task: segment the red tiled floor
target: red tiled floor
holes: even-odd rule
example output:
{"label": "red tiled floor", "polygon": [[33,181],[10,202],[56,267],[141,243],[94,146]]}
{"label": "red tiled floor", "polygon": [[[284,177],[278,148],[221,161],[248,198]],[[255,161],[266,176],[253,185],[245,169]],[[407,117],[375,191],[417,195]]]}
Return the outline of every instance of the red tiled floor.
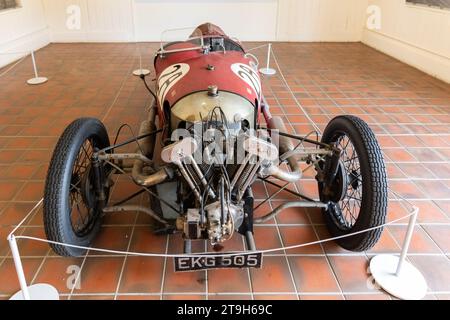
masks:
{"label": "red tiled floor", "polygon": [[292,271],[293,269],[294,278],[296,282],[297,290],[302,293],[325,292],[339,292],[339,287],[334,275],[325,257],[301,257],[290,257],[289,259]]}
{"label": "red tiled floor", "polygon": [[[121,226],[119,227],[102,227],[96,238],[92,244],[93,248],[113,250],[122,251],[126,251],[131,238],[132,227],[125,227]],[[103,255],[108,253],[99,252],[95,251],[92,251],[88,254],[93,255]]]}
{"label": "red tiled floor", "polygon": [[383,151],[386,157],[392,161],[398,161],[402,162],[415,161],[415,158],[407,151],[403,149],[394,149],[384,148]]}
{"label": "red tiled floor", "polygon": [[105,257],[99,258],[95,257],[91,257],[86,259],[85,263],[82,268],[80,275],[81,289],[75,289],[74,293],[78,294],[101,293],[108,293],[115,292],[119,278],[124,258],[117,258]]}
{"label": "red tiled floor", "polygon": [[0,176],[3,180],[4,179],[23,180],[28,178],[33,175],[33,174],[37,169],[35,165],[31,164],[13,164],[15,165],[6,166],[2,166],[0,169]]}
{"label": "red tiled floor", "polygon": [[256,245],[258,250],[269,250],[278,248],[282,247],[282,245],[277,228],[272,226],[268,227],[260,226],[262,227],[256,226],[254,231],[256,232],[254,236]]}
{"label": "red tiled floor", "polygon": [[423,227],[425,231],[439,247],[445,254],[449,254],[450,252],[450,243],[448,240],[450,233],[450,225],[426,225],[428,226],[423,226]]}
{"label": "red tiled floor", "polygon": [[423,192],[414,184],[409,181],[390,181],[390,186],[395,192],[399,194],[403,197],[407,199],[420,199],[425,197]]}
{"label": "red tiled floor", "polygon": [[[13,296],[12,295],[20,290],[20,289],[13,260],[11,259],[6,259],[0,266],[1,267],[0,278],[0,294]],[[42,261],[42,258],[23,258],[22,261],[25,277],[27,281],[31,281],[31,280],[38,269]]]}
{"label": "red tiled floor", "polygon": [[247,270],[213,270],[208,272],[208,292],[215,293],[235,293],[250,292],[250,283]]}
{"label": "red tiled floor", "polygon": [[409,258],[410,262],[422,273],[426,280],[429,288],[433,291],[437,291],[446,292],[450,291],[450,261],[448,257],[444,256],[413,256]]}
{"label": "red tiled floor", "polygon": [[55,258],[47,258],[43,264],[40,270],[37,274],[34,283],[44,283],[49,284],[53,286],[57,289],[60,294],[68,294],[76,283],[77,267],[81,267],[83,259],[79,258],[62,258],[59,257]]}
{"label": "red tiled floor", "polygon": [[398,165],[393,163],[386,163],[386,169],[388,177],[392,179],[403,179],[407,178],[407,177],[404,172],[400,169]]}
{"label": "red tiled floor", "polygon": [[20,190],[20,193],[16,196],[16,200],[19,201],[33,201],[37,202],[42,198],[44,189],[44,183],[43,181],[41,182],[30,182],[26,183],[24,187]]}
{"label": "red tiled floor", "polygon": [[368,253],[373,254],[395,253],[399,253],[401,249],[397,241],[396,240],[392,235],[388,228],[385,228],[385,229],[379,241]]}
{"label": "red tiled floor", "polygon": [[[280,227],[280,231],[283,241],[284,246],[288,247],[293,246],[304,243],[309,243],[314,242],[319,240],[316,235],[314,230],[312,226],[297,226],[293,227]],[[316,244],[312,245],[289,250],[286,252],[289,254],[322,254],[323,250],[321,249],[320,245]]]}
{"label": "red tiled floor", "polygon": [[402,163],[398,165],[401,170],[405,173],[408,178],[413,178],[411,179],[418,178],[429,178],[433,177],[433,173],[423,165],[415,163]]}
{"label": "red tiled floor", "polygon": [[0,197],[0,201],[7,201],[14,198],[14,197],[19,190],[22,184],[21,183],[13,182],[0,182],[0,191],[1,189]]}
{"label": "red tiled floor", "polygon": [[180,295],[176,294],[178,295],[165,295],[163,296],[163,300],[205,300],[206,298],[205,296],[199,295]]}
{"label": "red tiled floor", "polygon": [[340,286],[344,292],[362,292],[375,291],[371,284],[369,277],[368,261],[365,257],[357,256],[331,256],[329,260],[338,280]]}
{"label": "red tiled floor", "polygon": [[[297,104],[301,103],[308,115],[323,130],[329,119],[340,114],[355,114],[368,121],[377,135],[386,157],[391,188],[411,200],[420,210],[417,228],[412,242],[410,259],[425,275],[432,293],[426,297],[448,299],[446,295],[432,292],[449,292],[449,256],[450,191],[450,131],[449,127],[450,87],[443,83],[361,44],[339,44],[277,43],[273,47],[290,88],[277,76],[262,79],[272,113],[283,116],[290,131],[306,134],[314,128]],[[51,81],[39,87],[27,86],[24,82],[31,70],[28,58],[0,80],[0,300],[19,290],[12,261],[5,257],[10,250],[5,239],[12,226],[20,222],[41,197],[49,159],[59,135],[68,123],[80,116],[98,117],[104,121],[112,138],[117,128],[125,121],[137,130],[150,99],[140,80],[130,74],[138,65],[135,44],[53,44],[37,52],[40,68]],[[40,257],[23,259],[28,281],[45,282],[55,285],[65,298],[78,299],[160,299],[162,285],[162,299],[321,299],[367,299],[390,298],[374,288],[367,269],[368,263],[365,253],[351,253],[330,242],[287,252],[289,266],[282,252],[275,256],[265,256],[263,270],[225,270],[180,274],[173,273],[173,259],[99,256],[87,258],[81,272],[82,288],[72,296],[66,285],[68,265],[82,265],[83,259],[68,259],[51,256],[44,259],[49,247],[39,243],[19,240],[21,254]],[[94,245],[107,248],[152,253],[182,253],[181,235],[155,236],[152,232],[152,220],[144,214],[126,213],[106,216],[102,230]],[[281,247],[280,236],[286,246],[316,240],[315,229],[321,240],[330,237],[319,210],[291,208],[262,226],[255,226],[256,245],[260,249]],[[403,240],[405,226],[396,225],[388,228],[377,245],[367,256],[379,253],[397,253]],[[27,221],[28,228],[18,230],[23,234],[43,237],[42,208]],[[317,185],[312,171],[305,173],[305,181],[289,187],[317,198]],[[120,178],[112,190],[112,200],[119,200],[136,190],[133,183]],[[295,196],[285,191],[260,208],[254,215],[260,216]],[[254,191],[257,204],[278,189],[257,181]],[[389,222],[404,216],[409,212],[398,200],[389,203]],[[238,235],[224,247],[226,251],[243,250],[243,240]],[[145,44],[144,61],[151,61],[156,44]],[[212,249],[202,242],[194,242],[194,253]],[[265,49],[253,52],[264,60]],[[135,203],[145,203],[148,198],[143,196],[136,199]]]}
{"label": "red tiled floor", "polygon": [[33,204],[23,203],[10,203],[0,214],[0,225],[7,226],[13,225],[17,225],[27,214],[33,207],[34,206]]}
{"label": "red tiled floor", "polygon": [[[439,249],[432,240],[420,226],[417,226],[414,231],[410,245],[409,252],[414,253],[439,253]],[[406,232],[407,227],[395,226],[388,227],[390,232],[399,244],[399,245],[403,245],[404,239]]]}
{"label": "red tiled floor", "polygon": [[[255,219],[259,218],[266,215],[267,214],[272,211],[272,209],[269,203],[270,202],[268,202],[261,204],[262,201],[255,201],[255,208],[254,215]],[[275,219],[271,219],[264,223],[267,224],[273,224],[275,223]]]}
{"label": "red tiled floor", "polygon": [[302,300],[316,300],[314,301],[321,300],[344,300],[343,296],[339,294],[334,294],[336,295],[301,295],[300,298]]}
{"label": "red tiled floor", "polygon": [[[2,256],[6,256],[9,254],[10,248],[7,240],[6,242],[5,240],[11,231],[12,231],[13,227],[0,227],[0,239],[2,239],[2,241],[0,241],[0,257]],[[2,259],[3,258],[0,258],[0,262]],[[0,268],[1,266],[1,261],[0,263]]]}
{"label": "red tiled floor", "polygon": [[445,213],[443,209],[436,205],[434,201],[419,201],[414,203],[415,206],[419,208],[419,212],[418,221],[422,223],[446,223],[450,222],[450,220]]}
{"label": "red tiled floor", "polygon": [[450,189],[440,181],[430,180],[425,181],[423,180],[418,180],[413,182],[427,195],[429,199],[448,199],[450,195]]}
{"label": "red tiled floor", "polygon": [[156,295],[119,295],[117,298],[117,300],[160,300],[161,298],[160,296]]}
{"label": "red tiled floor", "polygon": [[164,258],[142,257],[130,257],[127,258],[124,270],[122,275],[121,284],[119,290],[120,293],[159,293],[161,290],[161,279],[163,274],[164,262]]}
{"label": "red tiled floor", "polygon": [[290,274],[289,268],[285,259],[277,257],[268,257],[270,256],[264,258],[263,269],[255,269],[250,271],[252,282],[253,290],[255,293],[259,292],[263,292],[265,293],[270,292],[274,293],[279,292],[296,292],[292,282]]}
{"label": "red tiled floor", "polygon": [[154,234],[149,226],[145,226],[141,227],[135,227],[131,241],[130,246],[130,251],[134,252],[143,253],[164,253],[167,241],[167,237],[163,236],[159,236]]}
{"label": "red tiled floor", "polygon": [[[20,253],[23,256],[32,256],[41,257],[46,255],[49,250],[49,246],[46,243],[34,241],[26,239],[17,239],[18,244]],[[45,236],[44,228],[40,227],[31,227],[23,229],[23,234],[32,237],[43,239]]]}
{"label": "red tiled floor", "polygon": [[390,296],[386,294],[367,294],[359,295],[355,294],[357,295],[345,295],[346,300],[391,300]]}
{"label": "red tiled floor", "polygon": [[450,218],[450,200],[437,200],[433,202],[436,203],[443,211],[446,215],[446,216]]}
{"label": "red tiled floor", "polygon": [[70,300],[113,300],[115,296],[111,295],[74,295],[70,297]]}
{"label": "red tiled floor", "polygon": [[437,294],[435,295],[438,300],[450,300],[450,294]]}
{"label": "red tiled floor", "polygon": [[[307,210],[302,208],[291,208],[284,210],[277,218],[278,223],[281,224],[308,224],[310,223],[307,215]],[[283,203],[279,201],[272,201],[272,204],[274,208],[276,208]]]}
{"label": "red tiled floor", "polygon": [[[345,249],[341,248],[336,242],[332,241],[328,241],[323,243],[322,244],[323,250],[328,254],[334,253],[335,254],[340,254],[351,253]],[[317,234],[318,232],[319,239],[323,240],[328,239],[332,237],[327,228],[324,224],[320,226],[316,226]]]}
{"label": "red tiled floor", "polygon": [[251,296],[252,295],[236,295],[232,294],[228,295],[221,294],[216,295],[212,294],[213,295],[209,295],[208,298],[210,300],[226,300],[231,301],[246,300],[250,300]]}
{"label": "red tiled floor", "polygon": [[[388,222],[397,221],[401,223],[405,223],[407,222],[407,218],[403,219],[402,218],[407,216],[410,213],[411,209],[401,201],[390,201],[388,204],[388,209],[387,218]],[[420,217],[422,213],[420,213],[419,215],[419,219]],[[413,203],[416,204],[418,203]]]}
{"label": "red tiled floor", "polygon": [[167,263],[164,283],[163,290],[164,293],[202,293],[206,292],[206,271],[195,272],[174,273],[174,264],[172,259],[167,259]]}
{"label": "red tiled floor", "polygon": [[293,294],[289,294],[269,295],[266,294],[262,295],[255,294],[254,297],[255,300],[271,301],[274,300],[298,300],[298,299],[297,295]]}

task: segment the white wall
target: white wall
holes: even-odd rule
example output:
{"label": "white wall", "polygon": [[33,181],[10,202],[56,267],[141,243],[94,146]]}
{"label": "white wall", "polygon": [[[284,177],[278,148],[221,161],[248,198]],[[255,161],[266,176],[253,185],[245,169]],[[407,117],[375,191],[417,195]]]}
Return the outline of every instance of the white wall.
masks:
{"label": "white wall", "polygon": [[362,28],[365,22],[365,13],[367,6],[367,0],[279,0],[280,4],[278,16],[278,36],[276,40],[283,41],[354,41],[360,41],[362,34]]}
{"label": "white wall", "polygon": [[[44,4],[47,22],[49,26],[52,42],[120,42],[133,41],[133,29],[132,0],[43,0]],[[68,29],[66,23],[69,16],[66,9],[72,5],[78,5],[81,10],[81,28],[72,30]]]}
{"label": "white wall", "polygon": [[[41,0],[21,0],[22,8],[0,11],[0,53],[9,52],[27,51],[41,48],[49,43],[49,33],[44,13],[43,5]],[[5,65],[23,56],[18,54],[8,55],[0,54],[0,66]]]}
{"label": "white wall", "polygon": [[207,1],[203,0],[192,1],[172,0],[135,0],[135,12],[136,36],[138,41],[159,41],[162,30],[181,27],[194,27],[205,22],[211,22],[220,26],[230,35],[237,37],[242,40],[272,40],[276,38],[277,13],[278,9],[278,0],[211,0]]}
{"label": "white wall", "polygon": [[[192,27],[206,21],[218,24],[229,34],[243,40],[287,41],[361,41],[445,81],[450,82],[450,11],[425,8],[405,4],[405,0],[22,0],[24,8],[0,13],[0,52],[29,50],[45,46],[50,40],[54,42],[77,42],[152,41],[159,41],[163,29],[182,27]],[[365,27],[366,9],[369,4],[378,5],[382,11],[382,30],[369,30]],[[82,22],[80,30],[68,30],[66,23],[68,15],[66,11],[68,5],[80,5]],[[15,55],[7,56],[0,55],[0,66],[17,58]]]}
{"label": "white wall", "polygon": [[[138,41],[159,41],[162,30],[181,27],[192,27],[207,21],[218,24],[229,34],[242,40],[321,41],[360,41],[367,0],[44,0],[46,13],[52,36],[52,40],[56,42],[87,41],[133,41],[135,36]],[[68,30],[66,26],[66,7],[72,4],[79,4],[82,12],[82,23],[81,30]]]}
{"label": "white wall", "polygon": [[407,5],[404,0],[369,0],[369,3],[381,7],[382,19],[381,30],[369,30],[365,27],[362,40],[364,43],[438,78],[450,83],[450,10],[443,10],[435,9],[419,6]]}

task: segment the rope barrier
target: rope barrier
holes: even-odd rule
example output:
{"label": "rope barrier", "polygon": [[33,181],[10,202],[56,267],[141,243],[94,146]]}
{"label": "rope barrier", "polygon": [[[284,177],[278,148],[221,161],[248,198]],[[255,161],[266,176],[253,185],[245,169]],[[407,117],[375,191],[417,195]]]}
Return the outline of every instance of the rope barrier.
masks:
{"label": "rope barrier", "polygon": [[[401,199],[410,205],[412,209],[408,214],[389,222],[376,226],[348,234],[344,235],[295,245],[263,250],[258,250],[245,252],[217,254],[212,254],[207,252],[196,254],[172,254],[144,253],[114,250],[80,246],[64,243],[23,235],[15,236],[15,233],[28,219],[44,203],[42,198],[34,207],[11,232],[7,238],[9,242],[15,265],[17,274],[19,281],[23,298],[27,301],[31,299],[29,288],[27,286],[25,275],[21,261],[16,239],[20,239],[45,243],[91,251],[107,253],[118,255],[167,258],[193,258],[216,257],[229,257],[238,256],[246,253],[265,254],[281,251],[287,251],[295,249],[324,243],[358,235],[389,226],[410,217],[407,233],[400,257],[396,266],[396,272],[395,277],[400,278],[402,266],[404,264],[414,228],[419,211],[411,202],[388,187],[388,191],[395,195],[396,199]],[[269,58],[271,53],[272,54],[282,78],[293,97],[295,97],[282,71],[275,55],[269,45]],[[299,108],[303,111],[305,115],[316,128],[319,133],[320,129],[315,124],[298,101],[295,99]],[[33,52],[31,52],[36,76],[35,80],[39,80],[34,57]],[[12,66],[8,71],[14,67],[24,59],[24,58]],[[267,45],[263,45],[249,50],[255,50]]]}
{"label": "rope barrier", "polygon": [[0,78],[1,77],[5,75],[13,69],[24,60],[28,57],[26,56],[23,57],[17,61],[11,66],[6,70],[0,74]]}
{"label": "rope barrier", "polygon": [[31,85],[37,85],[42,84],[48,81],[49,80],[45,77],[40,77],[38,73],[37,63],[36,62],[34,49],[30,51],[20,52],[0,52],[0,55],[11,55],[26,54],[16,62],[5,71],[0,74],[0,78],[1,77],[5,75],[26,59],[29,55],[31,55],[33,68],[35,77],[28,80],[27,79],[27,83]]}
{"label": "rope barrier", "polygon": [[[24,236],[17,236],[16,239],[23,239],[35,241],[85,250],[121,255],[149,257],[170,258],[191,258],[214,257],[231,257],[240,255],[244,252],[217,254],[211,254],[207,252],[196,254],[165,254],[145,253],[121,251],[73,245],[52,241],[34,237]],[[251,253],[262,254],[266,254],[281,251],[287,251],[308,246],[316,245],[341,239],[376,230],[388,226],[417,214],[418,208],[414,209],[416,210],[407,215],[384,224],[349,234],[301,244],[270,249],[250,251]]]}
{"label": "rope barrier", "polygon": [[[197,254],[167,254],[145,253],[121,251],[108,249],[80,246],[33,237],[27,236],[14,236],[14,234],[23,224],[29,217],[35,211],[40,207],[43,202],[42,198],[36,205],[20,223],[13,230],[8,236],[8,241],[15,239],[20,239],[29,240],[67,247],[99,252],[121,255],[141,256],[146,257],[177,258],[189,257],[193,258],[212,257],[231,257],[241,255],[242,252],[235,253],[211,254],[206,252]],[[381,225],[358,231],[353,233],[335,237],[295,245],[263,250],[252,251],[252,253],[265,254],[280,251],[287,251],[308,246],[316,245],[358,235],[389,226],[418,214],[419,209],[413,205],[406,199],[394,191],[389,189],[389,191],[399,198],[411,205],[412,209],[410,213],[401,217]]]}
{"label": "rope barrier", "polygon": [[23,54],[27,54],[27,55],[31,54],[31,51],[23,51],[21,52],[0,52],[0,55],[12,55]]}

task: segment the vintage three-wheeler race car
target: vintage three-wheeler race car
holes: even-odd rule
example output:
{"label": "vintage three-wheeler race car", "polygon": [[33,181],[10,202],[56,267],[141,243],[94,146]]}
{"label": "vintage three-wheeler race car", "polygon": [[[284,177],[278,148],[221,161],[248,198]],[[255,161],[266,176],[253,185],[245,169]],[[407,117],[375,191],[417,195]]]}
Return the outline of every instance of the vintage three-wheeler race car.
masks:
{"label": "vintage three-wheeler race car", "polygon": [[[107,130],[100,120],[82,117],[69,125],[62,135],[55,149],[47,175],[44,199],[44,222],[46,235],[54,251],[60,255],[77,257],[84,254],[100,229],[103,217],[109,213],[130,211],[147,213],[154,222],[154,232],[161,234],[182,233],[185,247],[179,249],[188,257],[192,252],[192,241],[207,241],[219,252],[223,245],[234,236],[244,236],[247,251],[233,254],[233,259],[221,257],[222,252],[207,259],[178,259],[176,267],[177,271],[188,271],[210,268],[233,268],[260,267],[262,258],[254,239],[254,225],[271,220],[288,208],[319,208],[331,234],[342,248],[353,251],[364,251],[373,247],[380,238],[383,228],[374,228],[384,224],[387,210],[387,180],[383,156],[374,134],[364,121],[352,115],[338,116],[329,123],[320,138],[317,132],[300,135],[289,133],[282,118],[271,115],[270,108],[263,94],[257,58],[244,50],[240,42],[228,36],[217,26],[208,23],[198,27],[188,40],[162,44],[156,53],[154,63],[156,78],[154,87],[146,82],[145,75],[141,77],[153,100],[148,116],[142,123],[138,135],[111,146]],[[294,196],[294,200],[286,201],[263,216],[254,217],[255,200],[252,187],[256,181],[262,181]],[[110,192],[115,175],[128,175],[141,190],[116,203],[110,203]],[[303,172],[308,169],[315,170],[318,187],[318,199],[306,196],[286,186],[293,184],[301,187]],[[141,207],[128,202],[142,194],[149,195]],[[121,148],[132,144],[136,146],[135,153],[118,152]],[[269,202],[273,195],[264,200]]]}

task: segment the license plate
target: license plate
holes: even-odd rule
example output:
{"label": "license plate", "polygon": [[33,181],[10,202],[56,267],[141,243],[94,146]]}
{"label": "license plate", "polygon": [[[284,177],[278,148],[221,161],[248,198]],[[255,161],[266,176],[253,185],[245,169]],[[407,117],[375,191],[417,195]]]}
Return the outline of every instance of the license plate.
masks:
{"label": "license plate", "polygon": [[180,272],[195,271],[211,269],[231,269],[254,268],[261,268],[262,264],[262,253],[244,253],[242,254],[229,256],[231,255],[218,256],[190,257],[174,257],[175,272]]}

